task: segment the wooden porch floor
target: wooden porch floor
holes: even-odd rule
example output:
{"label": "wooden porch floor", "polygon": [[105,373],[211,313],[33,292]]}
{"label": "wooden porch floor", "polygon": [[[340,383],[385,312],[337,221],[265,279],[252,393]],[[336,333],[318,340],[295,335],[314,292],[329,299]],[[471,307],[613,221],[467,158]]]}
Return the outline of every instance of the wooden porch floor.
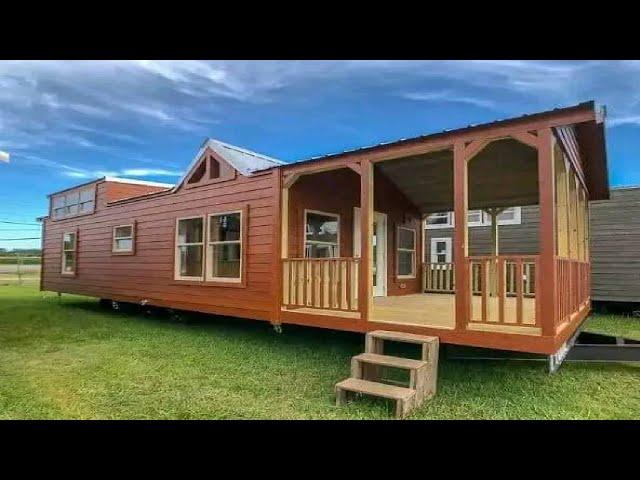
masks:
{"label": "wooden porch floor", "polygon": [[[383,297],[374,298],[370,320],[378,322],[411,325],[445,329],[455,329],[455,294],[423,293],[399,296]],[[506,323],[513,323],[514,325],[502,325],[487,323],[470,322],[468,328],[474,330],[490,331],[536,335],[540,335],[540,329],[533,326],[535,322],[535,298],[523,298],[523,325],[515,325],[515,318],[516,301],[515,297],[507,297],[505,303],[505,311]],[[478,317],[481,307],[481,296],[474,296],[472,302],[472,319]],[[489,318],[495,318],[493,313],[497,314],[497,299],[489,299]],[[492,300],[496,303],[492,306]]]}
{"label": "wooden porch floor", "polygon": [[420,293],[399,296],[375,297],[373,301],[373,307],[370,317],[371,321],[399,324],[416,325],[437,328],[451,329],[455,328],[455,294]]}

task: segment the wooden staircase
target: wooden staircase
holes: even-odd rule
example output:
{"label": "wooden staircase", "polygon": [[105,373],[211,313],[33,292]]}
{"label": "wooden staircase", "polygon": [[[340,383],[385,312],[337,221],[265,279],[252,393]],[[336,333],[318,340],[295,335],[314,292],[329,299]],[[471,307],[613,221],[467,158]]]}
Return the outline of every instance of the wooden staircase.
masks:
{"label": "wooden staircase", "polygon": [[[439,344],[439,339],[435,337],[418,335],[400,332],[378,330],[366,333],[365,353],[353,356],[351,366],[351,377],[336,384],[336,404],[340,406],[347,402],[347,393],[365,394],[390,399],[396,401],[396,418],[403,418],[414,408],[420,405],[426,399],[431,398],[436,394]],[[421,345],[421,360],[384,355],[384,341],[390,341],[416,344]],[[385,383],[381,376],[381,368],[395,368],[409,371],[409,386],[398,386]]]}

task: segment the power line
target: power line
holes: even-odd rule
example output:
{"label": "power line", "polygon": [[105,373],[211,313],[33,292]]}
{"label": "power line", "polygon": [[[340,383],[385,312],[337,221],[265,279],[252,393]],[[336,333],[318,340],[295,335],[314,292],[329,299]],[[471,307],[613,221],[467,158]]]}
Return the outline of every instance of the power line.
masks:
{"label": "power line", "polygon": [[13,231],[40,231],[41,229],[42,228],[34,227],[20,227],[16,228],[0,228],[0,232]]}
{"label": "power line", "polygon": [[35,223],[17,222],[10,221],[0,220],[0,223],[11,224],[21,225],[25,225],[40,226],[40,224]]}
{"label": "power line", "polygon": [[0,238],[0,242],[3,241],[11,241],[30,240],[39,240],[42,238],[40,237],[28,237],[26,238]]}

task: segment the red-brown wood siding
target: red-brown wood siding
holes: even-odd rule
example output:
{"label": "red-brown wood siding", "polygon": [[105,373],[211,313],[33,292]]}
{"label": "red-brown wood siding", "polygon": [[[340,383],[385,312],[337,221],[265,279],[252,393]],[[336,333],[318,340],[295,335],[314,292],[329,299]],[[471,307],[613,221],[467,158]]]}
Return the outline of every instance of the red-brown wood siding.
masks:
{"label": "red-brown wood siding", "polygon": [[112,202],[116,201],[162,191],[167,189],[167,187],[133,184],[118,182],[110,182],[108,181],[103,183],[105,195],[107,202]]}
{"label": "red-brown wood siding", "polygon": [[[360,176],[351,169],[340,169],[302,177],[291,187],[289,203],[289,257],[303,257],[304,233],[304,209],[326,212],[340,215],[340,255],[344,257],[353,257],[353,209],[360,206]],[[421,283],[420,278],[420,268],[422,256],[420,216],[416,209],[392,183],[377,171],[374,177],[374,211],[387,214],[387,295],[392,296],[419,292]],[[396,251],[397,229],[400,225],[415,229],[416,233],[416,279],[396,279]]]}
{"label": "red-brown wood siding", "polygon": [[[108,194],[114,184],[99,183],[98,188],[96,214],[60,221],[45,220],[46,224],[44,244],[43,290],[55,291],[137,302],[147,298],[148,304],[271,321],[274,299],[278,296],[272,285],[272,270],[278,268],[277,259],[273,254],[274,210],[278,193],[272,177],[276,171],[248,178],[241,175],[230,181],[107,206]],[[174,279],[174,240],[176,219],[244,208],[248,209],[246,253],[246,287],[238,287],[185,283]],[[61,249],[63,232],[78,228],[78,250],[77,273],[72,279],[61,275]],[[113,226],[130,223],[136,220],[135,255],[120,256],[111,254]]]}

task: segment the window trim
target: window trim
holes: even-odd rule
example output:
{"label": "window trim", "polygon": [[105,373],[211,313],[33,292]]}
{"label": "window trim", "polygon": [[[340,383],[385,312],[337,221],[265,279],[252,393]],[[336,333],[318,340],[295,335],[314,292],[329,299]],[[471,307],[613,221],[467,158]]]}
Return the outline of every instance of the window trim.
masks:
{"label": "window trim", "polygon": [[[112,229],[112,254],[117,255],[135,255],[136,233],[136,221],[129,224],[114,225]],[[116,248],[116,230],[123,227],[131,227],[131,237],[120,237],[117,239],[125,239],[130,238],[132,242],[131,243],[131,248],[126,250]]]}
{"label": "window trim", "polygon": [[[60,221],[81,216],[94,214],[96,211],[97,188],[95,183],[88,185],[75,187],[55,194],[51,195],[49,203],[49,218],[53,221]],[[67,208],[66,201],[66,196],[75,192],[78,192],[78,203],[76,203],[78,211],[74,214],[66,214],[61,217],[57,217],[55,213],[58,209]],[[64,196],[65,202],[65,207],[54,207],[54,202],[55,198],[59,198]],[[91,190],[91,199],[83,202],[81,200],[81,192]],[[93,207],[91,211],[83,212],[81,209],[82,204],[93,203]]]}
{"label": "window trim", "polygon": [[[245,259],[244,261],[245,243],[245,211],[242,209],[228,211],[208,213],[207,216],[205,240],[205,256],[204,260],[205,268],[205,280],[210,283],[242,284],[245,278],[244,271]],[[237,242],[240,246],[240,265],[238,278],[222,277],[218,277],[210,276],[209,269],[210,264],[209,259],[209,247],[214,244],[236,244]],[[212,243],[209,237],[210,233],[210,229],[211,217],[233,214],[240,213],[240,229],[239,240],[229,241],[217,241]]]}
{"label": "window trim", "polygon": [[[207,223],[205,215],[195,215],[197,216],[181,217],[176,218],[175,226],[174,239],[174,280],[185,281],[191,281],[202,282],[204,279],[206,264],[205,266],[206,244],[206,233]],[[182,246],[189,246],[192,245],[201,245],[203,250],[201,263],[202,271],[202,276],[183,276],[178,273],[180,272],[179,265],[179,248]],[[203,227],[202,238],[202,242],[180,244],[178,243],[179,229],[179,222],[185,220],[191,220],[194,219],[201,219]]]}
{"label": "window trim", "polygon": [[335,257],[327,257],[330,258],[340,258],[340,244],[341,238],[340,231],[342,226],[341,223],[341,215],[339,214],[309,209],[304,209],[304,220],[302,225],[303,233],[303,243],[302,258],[316,258],[314,257],[307,257],[307,251],[306,247],[308,243],[312,244],[331,245],[335,245],[331,242],[313,241],[308,242],[306,237],[307,237],[306,231],[307,223],[307,214],[310,213],[332,217],[337,218],[338,227],[337,228],[336,254]]}
{"label": "window trim", "polygon": [[435,229],[452,228],[454,225],[453,216],[453,212],[435,212],[429,215],[438,214],[447,214],[447,224],[427,224],[427,219],[425,216],[424,223],[424,229]]}
{"label": "window trim", "polygon": [[[396,278],[401,279],[415,279],[417,276],[417,255],[418,237],[416,228],[409,227],[405,226],[398,226],[396,232]],[[401,275],[398,270],[400,265],[399,258],[399,253],[402,251],[409,252],[413,253],[412,269],[412,273],[409,275]],[[400,232],[402,229],[407,230],[412,232],[414,239],[414,248],[410,249],[400,248]]]}
{"label": "window trim", "polygon": [[[431,225],[427,223],[427,218],[425,217],[423,221],[424,229],[431,230],[438,229],[451,228],[455,228],[454,212],[446,212],[448,216],[448,224],[441,224]],[[520,225],[522,222],[522,206],[517,206],[513,207],[508,207],[505,209],[514,208],[514,218],[510,220],[499,220],[499,226],[508,225]],[[481,211],[481,222],[470,222],[467,218],[467,227],[483,227],[490,226],[491,224],[490,216],[480,209],[474,209],[467,212]],[[446,213],[444,212],[433,212],[436,213]]]}
{"label": "window trim", "polygon": [[446,246],[445,257],[445,264],[453,262],[452,239],[451,237],[433,237],[430,239],[429,258],[429,264],[441,264],[433,261],[434,253],[437,260],[437,252],[434,252],[434,248],[438,242],[444,242]]}
{"label": "window trim", "polygon": [[[73,277],[76,276],[78,267],[78,235],[79,229],[63,231],[62,237],[61,250],[61,275]],[[73,272],[65,272],[65,252],[70,252],[72,251],[74,252],[74,267]],[[67,234],[74,234],[74,249],[72,250],[67,250],[64,248],[65,238]]]}

